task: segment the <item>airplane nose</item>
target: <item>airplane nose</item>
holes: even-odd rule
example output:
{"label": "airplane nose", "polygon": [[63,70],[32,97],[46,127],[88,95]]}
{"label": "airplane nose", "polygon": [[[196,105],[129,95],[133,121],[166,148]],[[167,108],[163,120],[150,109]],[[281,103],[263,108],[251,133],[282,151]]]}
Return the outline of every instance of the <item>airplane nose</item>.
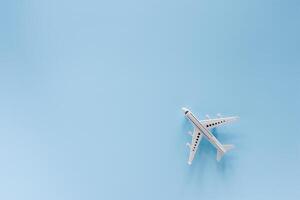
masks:
{"label": "airplane nose", "polygon": [[182,112],[183,110],[184,114],[187,114],[189,111],[187,108],[183,107],[182,108]]}

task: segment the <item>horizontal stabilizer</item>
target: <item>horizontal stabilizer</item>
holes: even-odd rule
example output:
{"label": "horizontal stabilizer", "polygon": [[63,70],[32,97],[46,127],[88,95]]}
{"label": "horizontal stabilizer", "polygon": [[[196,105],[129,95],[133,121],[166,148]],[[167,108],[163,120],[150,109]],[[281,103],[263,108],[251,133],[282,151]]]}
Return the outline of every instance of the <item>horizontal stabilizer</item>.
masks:
{"label": "horizontal stabilizer", "polygon": [[227,145],[223,145],[223,146],[226,151],[226,152],[234,148],[234,145],[229,144]]}
{"label": "horizontal stabilizer", "polygon": [[217,158],[216,158],[218,162],[219,162],[224,154],[224,153],[218,150],[217,151]]}
{"label": "horizontal stabilizer", "polygon": [[223,147],[225,150],[225,152],[220,152],[222,151],[217,150],[217,159],[216,157],[217,161],[220,161],[224,154],[228,151],[234,148],[234,145],[229,144],[227,145],[223,145]]}

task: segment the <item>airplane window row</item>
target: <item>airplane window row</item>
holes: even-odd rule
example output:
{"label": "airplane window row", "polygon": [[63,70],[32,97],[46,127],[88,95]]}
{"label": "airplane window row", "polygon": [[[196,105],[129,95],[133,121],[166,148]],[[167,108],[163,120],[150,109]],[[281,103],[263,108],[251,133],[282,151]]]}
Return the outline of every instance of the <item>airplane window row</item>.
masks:
{"label": "airplane window row", "polygon": [[194,146],[193,151],[194,151],[197,144],[198,140],[200,136],[200,133],[198,133]]}
{"label": "airplane window row", "polygon": [[213,126],[218,124],[223,123],[226,121],[224,120],[214,123],[206,125],[206,127],[208,127]]}
{"label": "airplane window row", "polygon": [[[220,124],[225,122],[225,120],[221,120],[223,121],[219,121],[211,124],[206,125],[206,127],[208,127]],[[195,144],[193,148],[193,150],[194,152],[196,147],[200,134],[201,133],[198,133],[198,135],[196,139]]]}

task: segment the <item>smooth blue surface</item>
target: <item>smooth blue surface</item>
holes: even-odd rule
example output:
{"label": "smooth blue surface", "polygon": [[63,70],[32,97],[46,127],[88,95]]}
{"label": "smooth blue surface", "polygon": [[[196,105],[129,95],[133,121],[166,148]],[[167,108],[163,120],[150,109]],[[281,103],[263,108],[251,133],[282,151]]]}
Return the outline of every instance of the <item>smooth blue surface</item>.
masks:
{"label": "smooth blue surface", "polygon": [[[299,129],[300,93],[300,5],[299,1],[158,1],[118,1],[39,0],[19,1],[1,0],[0,5],[0,116],[0,199],[40,200],[125,199],[135,200],[140,199],[220,199],[224,200],[257,199],[299,199],[300,158]],[[239,115],[242,119],[237,123],[220,128],[214,132],[222,143],[233,143],[236,147],[218,164],[215,159],[215,150],[207,141],[203,141],[192,166],[187,166],[188,150],[185,143],[191,140],[185,133],[192,128],[179,109],[186,105],[200,118],[204,118],[205,114]]]}

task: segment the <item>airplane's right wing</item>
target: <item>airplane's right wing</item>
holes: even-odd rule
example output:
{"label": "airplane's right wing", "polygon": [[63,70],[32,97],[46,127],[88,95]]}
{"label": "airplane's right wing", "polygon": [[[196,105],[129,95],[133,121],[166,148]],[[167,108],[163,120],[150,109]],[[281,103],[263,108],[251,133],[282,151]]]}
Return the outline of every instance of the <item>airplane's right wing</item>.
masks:
{"label": "airplane's right wing", "polygon": [[195,127],[192,135],[192,143],[190,144],[188,144],[190,151],[188,162],[189,165],[191,165],[194,158],[196,152],[198,148],[198,146],[201,140],[203,135],[199,129]]}
{"label": "airplane's right wing", "polygon": [[239,118],[237,117],[220,117],[222,118],[208,119],[200,121],[206,128],[211,129],[216,127],[219,126],[229,123],[236,121]]}

